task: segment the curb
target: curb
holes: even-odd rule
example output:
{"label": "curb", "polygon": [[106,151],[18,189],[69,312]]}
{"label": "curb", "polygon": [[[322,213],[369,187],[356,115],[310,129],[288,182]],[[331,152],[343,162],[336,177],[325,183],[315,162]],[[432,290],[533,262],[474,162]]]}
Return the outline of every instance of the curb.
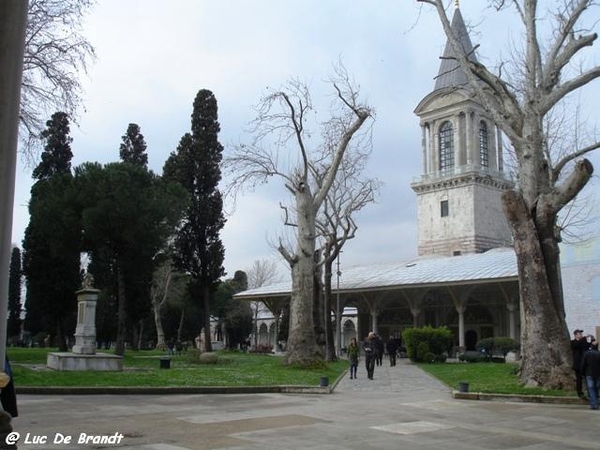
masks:
{"label": "curb", "polygon": [[78,386],[66,387],[46,387],[24,386],[16,387],[16,395],[148,395],[205,394],[247,394],[270,393],[305,394],[331,394],[346,374],[347,369],[329,386],[283,385],[259,386],[218,386],[172,387],[125,387],[117,386],[83,387]]}
{"label": "curb", "polygon": [[497,394],[474,392],[463,392],[452,390],[452,398],[456,399],[467,400],[497,401],[510,402],[525,402],[534,403],[579,405],[583,404],[588,405],[588,400],[572,396],[560,397],[537,395],[502,394]]}
{"label": "curb", "polygon": [[17,395],[165,395],[188,394],[245,394],[268,393],[292,393],[315,394],[327,394],[331,393],[331,387],[321,387],[286,385],[280,385],[278,386],[217,386],[195,387],[119,387],[115,386],[99,387],[43,387],[23,386],[16,388]]}

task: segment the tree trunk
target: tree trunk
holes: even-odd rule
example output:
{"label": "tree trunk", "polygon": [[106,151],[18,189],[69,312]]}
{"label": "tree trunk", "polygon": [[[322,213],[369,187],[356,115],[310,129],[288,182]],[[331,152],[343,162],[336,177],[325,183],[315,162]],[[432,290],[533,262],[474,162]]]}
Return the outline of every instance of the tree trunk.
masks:
{"label": "tree trunk", "polygon": [[162,327],[161,306],[157,302],[153,305],[154,319],[155,325],[157,333],[157,338],[156,349],[162,351],[166,350],[165,336],[163,326]]}
{"label": "tree trunk", "polygon": [[[326,254],[325,267],[324,286],[325,296],[324,294],[325,302],[325,311],[327,311],[325,323],[325,328],[326,338],[328,343],[327,348],[326,361],[337,361],[337,357],[335,339],[331,322],[331,312],[332,290],[331,286],[332,280],[332,269],[333,261]],[[337,320],[338,314],[336,311],[336,325],[339,321]]]}
{"label": "tree trunk", "polygon": [[322,279],[322,272],[320,267],[318,264],[320,257],[320,251],[315,251],[314,264],[315,269],[314,274],[314,288],[313,311],[313,318],[316,340],[317,344],[321,349],[325,348],[326,342],[325,324],[326,316],[324,309],[324,289]]}
{"label": "tree trunk", "polygon": [[[574,380],[571,367],[571,353],[564,315],[564,309],[557,309],[550,286],[549,275],[556,276],[554,270],[549,274],[546,267],[558,267],[558,259],[546,261],[545,256],[549,258],[557,258],[559,254],[544,255],[540,241],[540,237],[534,221],[520,193],[511,189],[503,194],[503,205],[513,236],[519,274],[521,315],[523,322],[521,326],[521,352],[520,379],[527,386],[541,386],[554,389],[574,389]],[[558,335],[562,339],[555,339]]]}
{"label": "tree trunk", "polygon": [[311,366],[316,362],[322,360],[322,354],[316,343],[313,318],[314,282],[315,223],[315,213],[312,196],[306,183],[300,185],[296,193],[298,236],[297,246],[294,263],[292,265],[292,293],[290,303],[290,315],[288,343],[284,363],[288,365]]}
{"label": "tree trunk", "polygon": [[177,332],[177,340],[180,341],[182,340],[182,335],[185,317],[185,307],[182,305],[180,317],[179,326]]}
{"label": "tree trunk", "polygon": [[117,261],[117,274],[118,296],[118,306],[117,329],[117,335],[115,347],[115,354],[123,357],[125,350],[126,319],[126,304],[125,281],[123,272],[120,264]]}
{"label": "tree trunk", "polygon": [[210,311],[210,291],[208,286],[204,285],[202,288],[203,304],[204,314],[205,346],[205,352],[212,352],[211,337]]}
{"label": "tree trunk", "polygon": [[135,350],[141,350],[144,331],[144,320],[140,320],[138,324],[139,331],[138,334],[138,339],[134,342],[136,342],[136,346]]}

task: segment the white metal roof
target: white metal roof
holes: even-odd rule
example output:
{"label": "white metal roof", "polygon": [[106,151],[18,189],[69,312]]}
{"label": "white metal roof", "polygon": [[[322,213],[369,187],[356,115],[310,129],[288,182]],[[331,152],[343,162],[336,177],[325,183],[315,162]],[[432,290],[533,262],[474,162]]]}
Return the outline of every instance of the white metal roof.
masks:
{"label": "white metal roof", "polygon": [[[517,280],[518,274],[516,256],[513,248],[495,248],[484,253],[468,254],[457,256],[436,256],[418,257],[411,260],[398,263],[387,263],[344,268],[339,279],[339,292],[366,291],[440,284],[450,284],[481,283],[494,280]],[[291,291],[291,280],[281,283],[249,290],[236,294],[236,298],[276,297],[289,295]],[[337,280],[334,274],[333,289],[337,289]]]}

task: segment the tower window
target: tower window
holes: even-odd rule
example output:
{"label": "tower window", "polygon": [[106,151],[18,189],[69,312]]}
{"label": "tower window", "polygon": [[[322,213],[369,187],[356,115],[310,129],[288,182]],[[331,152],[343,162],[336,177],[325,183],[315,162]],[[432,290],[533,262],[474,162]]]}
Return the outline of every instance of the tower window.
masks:
{"label": "tower window", "polygon": [[444,200],[440,202],[441,213],[441,217],[447,217],[449,214],[449,209],[448,200]]}
{"label": "tower window", "polygon": [[439,168],[441,171],[448,170],[454,167],[454,149],[453,128],[450,121],[446,121],[441,125],[439,135]]}
{"label": "tower window", "polygon": [[483,167],[489,167],[489,162],[488,139],[488,130],[486,122],[482,120],[479,127],[479,142],[480,164]]}

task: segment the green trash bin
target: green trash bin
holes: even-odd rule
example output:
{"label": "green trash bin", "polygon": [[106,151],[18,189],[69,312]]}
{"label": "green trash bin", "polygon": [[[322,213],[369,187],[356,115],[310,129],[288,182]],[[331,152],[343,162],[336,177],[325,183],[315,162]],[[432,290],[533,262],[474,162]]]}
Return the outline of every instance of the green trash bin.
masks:
{"label": "green trash bin", "polygon": [[160,360],[160,368],[163,369],[170,369],[170,365],[171,359],[170,357],[161,357]]}

